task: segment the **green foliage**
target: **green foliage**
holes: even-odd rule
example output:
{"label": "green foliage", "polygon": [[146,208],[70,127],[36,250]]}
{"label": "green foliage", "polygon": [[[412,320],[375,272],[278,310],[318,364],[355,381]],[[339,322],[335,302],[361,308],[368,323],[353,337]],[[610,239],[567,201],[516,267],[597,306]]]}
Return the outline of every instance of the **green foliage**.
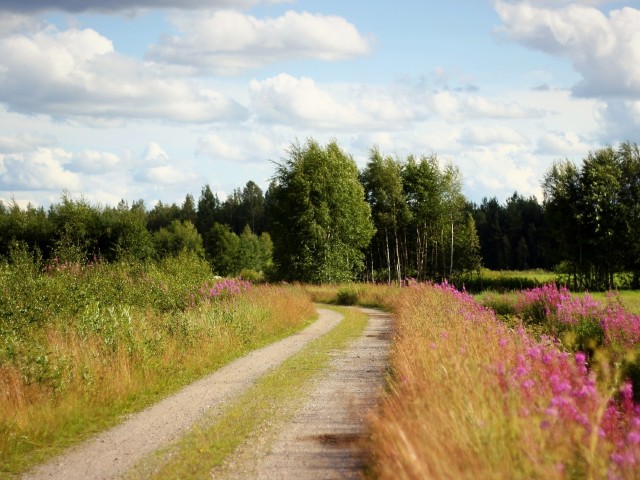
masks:
{"label": "green foliage", "polygon": [[148,212],[147,227],[151,233],[158,231],[162,228],[166,228],[175,220],[181,220],[181,213],[179,208],[175,203],[170,205],[165,205],[162,201],[158,201],[152,210]]}
{"label": "green foliage", "polygon": [[516,300],[515,296],[502,294],[488,293],[482,296],[481,302],[484,306],[493,310],[496,315],[507,318],[516,314],[516,308],[515,304]]}
{"label": "green foliage", "polygon": [[458,234],[455,238],[454,249],[455,247],[455,267],[457,272],[466,273],[475,273],[480,274],[482,264],[481,249],[480,241],[477,232],[475,221],[471,213],[465,215],[466,220],[460,225]]}
{"label": "green foliage", "polygon": [[631,272],[630,286],[640,286],[640,250],[637,224],[640,220],[640,153],[636,144],[624,143],[617,148],[607,147],[589,153],[579,168],[567,161],[554,164],[544,178],[545,214],[552,232],[550,247],[558,252],[557,262],[564,262],[566,274],[574,290],[604,290],[618,286],[619,272]]}
{"label": "green foliage", "polygon": [[12,245],[10,255],[0,262],[0,423],[0,445],[4,475],[13,475],[99,430],[115,423],[123,415],[142,408],[242,354],[288,334],[304,325],[313,310],[308,297],[299,291],[278,287],[260,287],[247,292],[211,298],[202,287],[212,280],[208,261],[188,250],[156,261],[140,262],[126,261],[86,264],[63,262],[44,263],[33,255],[25,242]]}
{"label": "green foliage", "polygon": [[348,281],[357,276],[363,268],[363,249],[367,247],[374,232],[370,209],[365,200],[363,188],[359,181],[357,168],[354,161],[333,142],[323,147],[310,138],[305,145],[293,144],[289,151],[289,157],[279,164],[269,194],[271,233],[274,244],[274,262],[280,278],[314,283]]}
{"label": "green foliage", "polygon": [[0,333],[25,332],[35,325],[41,326],[74,318],[83,314],[95,303],[95,299],[100,299],[100,309],[128,305],[142,309],[153,308],[163,312],[176,312],[184,310],[196,300],[195,293],[212,275],[207,262],[192,252],[183,251],[174,257],[167,257],[156,263],[146,264],[122,262],[112,264],[98,263],[86,265],[67,263],[54,263],[47,266],[43,274],[38,258],[34,261],[24,244],[16,244],[9,259],[10,264],[4,267],[0,281]]}
{"label": "green foliage", "polygon": [[215,222],[206,236],[206,250],[214,271],[218,274],[224,276],[230,276],[235,274],[239,270],[238,255],[240,244],[240,240],[236,234],[230,231],[229,227]]}
{"label": "green foliage", "polygon": [[339,305],[349,306],[358,304],[359,296],[359,289],[354,286],[345,286],[338,289],[336,297],[336,300]]}
{"label": "green foliage", "polygon": [[49,218],[56,233],[54,251],[54,256],[64,262],[84,262],[99,253],[97,247],[97,239],[93,232],[100,231],[100,213],[98,208],[92,206],[82,198],[74,200],[68,192],[63,192],[61,202],[52,206],[49,213]]}
{"label": "green foliage", "polygon": [[214,272],[222,276],[235,276],[244,271],[253,271],[264,274],[269,268],[271,264],[272,245],[269,234],[265,232],[259,237],[253,233],[247,224],[240,237],[231,231],[228,226],[215,223],[206,237],[206,250]]}
{"label": "green foliage", "polygon": [[98,251],[103,258],[108,261],[126,260],[137,261],[144,261],[150,259],[154,253],[154,247],[151,235],[146,226],[147,220],[143,202],[135,203],[130,207],[123,201],[115,208],[106,208],[102,213],[100,220],[100,231],[98,237]]}
{"label": "green foliage", "polygon": [[[403,189],[402,165],[391,157],[383,157],[375,147],[371,152],[369,161],[361,177],[367,200],[372,210],[372,214],[376,229],[376,233],[372,241],[378,251],[383,251],[384,262],[386,269],[386,280],[390,283],[393,277],[399,283],[402,279],[402,262],[400,253],[402,249],[400,233],[402,228],[406,226],[411,217],[405,193]],[[373,264],[373,257],[369,260]],[[377,265],[379,269],[383,265]]]}
{"label": "green foliage", "polygon": [[252,284],[256,284],[261,283],[265,281],[265,275],[263,272],[254,270],[253,269],[243,268],[240,272],[239,276],[241,279],[249,281]]}
{"label": "green foliage", "polygon": [[202,239],[195,227],[190,221],[173,220],[167,228],[162,228],[153,234],[153,241],[155,246],[156,254],[159,258],[177,255],[183,251],[192,252],[201,257],[204,257],[204,251]]}
{"label": "green foliage", "polygon": [[477,228],[481,249],[481,256],[485,267],[495,270],[524,270],[534,268],[551,268],[558,261],[553,259],[555,252],[545,248],[546,234],[545,213],[543,207],[535,197],[525,198],[515,192],[504,204],[500,204],[495,197],[490,199],[484,198],[480,205],[470,204],[469,209],[473,215]]}
{"label": "green foliage", "polygon": [[194,198],[191,194],[187,194],[183,203],[180,210],[180,218],[183,222],[187,221],[196,226],[197,220],[197,211]]}
{"label": "green foliage", "polygon": [[459,289],[464,289],[469,292],[478,293],[487,291],[492,292],[501,292],[501,293],[534,288],[545,284],[552,283],[562,284],[559,277],[555,273],[537,269],[533,270],[511,271],[495,271],[480,267],[479,271],[464,273],[460,275],[454,275],[450,283],[454,284]]}
{"label": "green foliage", "polygon": [[198,205],[195,224],[199,233],[204,237],[211,229],[214,224],[218,219],[220,207],[220,202],[217,196],[213,194],[209,185],[207,184],[202,188],[201,195],[198,201]]}
{"label": "green foliage", "polygon": [[441,165],[436,155],[417,157],[410,155],[404,161],[382,156],[377,149],[373,149],[368,163],[361,177],[368,201],[372,209],[376,232],[368,251],[367,260],[366,279],[374,281],[399,282],[408,277],[435,280],[447,279],[452,280],[478,271],[481,263],[479,240],[473,219],[465,212],[466,202],[461,192],[462,180],[459,170],[451,164]]}

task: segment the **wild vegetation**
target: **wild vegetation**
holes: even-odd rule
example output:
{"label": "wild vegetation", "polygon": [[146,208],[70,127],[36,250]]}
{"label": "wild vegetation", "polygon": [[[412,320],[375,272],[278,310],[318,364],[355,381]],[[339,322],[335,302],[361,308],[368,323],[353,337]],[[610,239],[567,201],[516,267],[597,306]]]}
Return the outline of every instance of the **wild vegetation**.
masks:
{"label": "wild vegetation", "polygon": [[355,162],[341,150],[334,141],[324,148],[310,139],[305,145],[293,144],[289,152],[289,158],[279,165],[273,182],[269,190],[269,209],[274,245],[274,260],[279,278],[315,283],[349,281],[354,279],[354,274],[361,270],[364,257],[362,251],[367,246],[374,231],[369,207],[364,198],[363,188],[358,179],[358,171]]}
{"label": "wild vegetation", "polygon": [[[207,184],[197,202],[188,194],[181,206],[158,203],[149,211],[142,201],[110,207],[95,206],[66,194],[48,209],[0,204],[0,449],[4,473],[19,471],[114,421],[123,413],[136,410],[236,356],[303,326],[313,313],[309,300],[375,306],[395,311],[397,320],[390,385],[380,412],[373,420],[374,473],[384,478],[536,478],[633,478],[640,460],[640,351],[640,302],[636,297],[568,292],[563,283],[574,290],[637,287],[640,276],[640,155],[635,143],[591,152],[580,168],[564,161],[554,165],[544,178],[544,203],[514,194],[503,207],[493,198],[474,206],[461,195],[461,173],[450,164],[442,166],[435,155],[401,159],[384,156],[374,147],[363,170],[334,142],[322,146],[311,140],[294,144],[279,165],[266,195],[252,181],[221,202]],[[281,285],[257,285],[266,280],[308,281],[304,288]],[[472,291],[497,290],[479,297],[484,307],[452,285]],[[418,281],[444,282],[440,287]]]}
{"label": "wild vegetation", "polygon": [[[310,291],[317,297],[338,301],[343,291],[353,292],[351,300],[385,306],[396,313],[396,331],[392,352],[391,378],[379,412],[371,418],[372,477],[380,478],[636,478],[640,452],[640,410],[633,398],[634,389],[612,357],[590,355],[578,350],[572,352],[552,337],[536,335],[514,322],[506,323],[467,294],[448,286],[412,283],[405,287],[361,285],[356,288],[339,286],[311,287]],[[623,344],[612,337],[610,345],[617,345],[631,355],[638,346],[623,335]]]}
{"label": "wild vegetation", "polygon": [[[34,255],[44,259],[87,263],[95,257],[103,261],[163,259],[185,249],[204,257],[217,275],[293,281],[332,282],[355,280],[401,283],[405,278],[450,282],[479,291],[494,282],[481,267],[496,271],[534,269],[554,270],[559,283],[569,283],[573,289],[599,290],[640,287],[640,241],[637,227],[640,223],[640,153],[636,144],[626,143],[590,152],[580,168],[568,161],[555,163],[543,178],[544,202],[514,194],[502,205],[494,197],[475,205],[462,196],[462,173],[450,163],[442,165],[436,155],[394,158],[372,148],[367,164],[359,172],[352,157],[333,142],[323,146],[311,138],[303,144],[293,142],[285,158],[276,164],[276,172],[265,195],[253,180],[221,201],[206,184],[197,202],[189,193],[181,205],[158,203],[149,211],[141,200],[129,204],[124,200],[116,207],[93,206],[64,192],[60,202],[45,209],[0,203],[0,256],[7,256],[13,242],[24,242]],[[508,282],[504,288],[514,288],[516,282]],[[521,282],[520,288],[537,286]]]}
{"label": "wild vegetation", "polygon": [[10,263],[0,270],[0,446],[3,473],[16,472],[113,423],[124,413],[137,410],[247,351],[287,335],[306,324],[313,315],[312,304],[304,293],[286,286],[256,286],[239,279],[214,280],[206,260],[186,251],[153,263],[122,262],[112,263],[34,263],[26,249],[13,249]]}

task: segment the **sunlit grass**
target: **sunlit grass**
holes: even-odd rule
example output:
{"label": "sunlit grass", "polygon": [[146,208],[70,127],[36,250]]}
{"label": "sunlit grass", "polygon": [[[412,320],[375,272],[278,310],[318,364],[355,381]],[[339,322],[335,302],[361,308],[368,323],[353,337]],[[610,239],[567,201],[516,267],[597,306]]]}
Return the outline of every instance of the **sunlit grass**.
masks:
{"label": "sunlit grass", "polygon": [[555,280],[556,274],[550,271],[540,269],[520,270],[491,270],[484,268],[481,271],[481,275],[487,279],[500,278],[529,278],[541,283],[551,282]]}
{"label": "sunlit grass", "polygon": [[2,456],[2,475],[14,474],[59,452],[93,433],[115,424],[123,414],[139,410],[248,351],[284,337],[305,326],[314,314],[313,306],[305,292],[287,287],[261,286],[239,296],[203,304],[185,312],[165,313],[136,309],[96,313],[100,319],[116,323],[117,333],[112,342],[106,342],[104,331],[82,334],[80,330],[54,324],[44,328],[38,333],[49,367],[37,371],[50,377],[27,383],[23,368],[38,368],[45,357],[23,357],[23,366],[7,364],[0,366],[0,450]]}
{"label": "sunlit grass", "polygon": [[385,285],[378,285],[362,283],[350,283],[352,284],[318,285],[305,285],[303,288],[312,298],[314,302],[323,303],[345,305],[357,305],[367,307],[379,308],[387,310],[391,308],[393,299],[403,288],[397,284]]}
{"label": "sunlit grass", "polygon": [[373,476],[386,479],[445,478],[605,478],[636,478],[636,467],[640,454],[636,439],[640,437],[640,424],[631,401],[629,385],[609,381],[597,382],[586,369],[585,354],[569,355],[548,339],[537,342],[520,329],[509,328],[465,294],[441,287],[418,286],[403,290],[396,303],[396,337],[391,354],[393,377],[379,413],[372,420]]}
{"label": "sunlit grass", "polygon": [[[630,312],[637,314],[640,314],[640,290],[621,290],[614,293],[618,295],[626,309]],[[606,292],[589,292],[590,296],[595,299],[601,301],[605,301],[607,297],[608,293]],[[581,295],[580,293],[575,295]]]}

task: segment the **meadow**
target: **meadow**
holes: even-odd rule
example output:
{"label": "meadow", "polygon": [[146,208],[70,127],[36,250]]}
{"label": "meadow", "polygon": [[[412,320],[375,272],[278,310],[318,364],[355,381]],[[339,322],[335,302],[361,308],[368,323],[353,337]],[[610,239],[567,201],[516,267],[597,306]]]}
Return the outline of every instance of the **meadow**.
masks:
{"label": "meadow", "polygon": [[185,254],[149,263],[130,262],[77,264],[38,261],[26,252],[15,252],[11,263],[0,266],[0,451],[2,455],[1,477],[11,477],[95,432],[117,423],[124,414],[137,411],[244,353],[303,328],[313,317],[313,302],[371,306],[394,312],[396,321],[388,383],[379,409],[370,416],[370,463],[368,475],[373,478],[636,478],[640,457],[639,360],[640,328],[639,295],[636,291],[613,294],[574,294],[551,283],[505,293],[486,292],[474,297],[449,285],[424,284],[409,280],[402,285],[343,284],[331,285],[253,285],[241,279],[212,279],[208,264],[195,255]]}
{"label": "meadow", "polygon": [[[396,479],[433,478],[603,478],[636,479],[640,456],[640,411],[632,379],[638,348],[640,317],[626,309],[623,297],[609,295],[602,304],[585,294],[575,295],[551,285],[503,295],[493,294],[475,298],[450,286],[412,283],[404,287],[364,286],[307,287],[313,296],[328,301],[375,305],[395,312],[396,332],[392,349],[389,385],[378,412],[371,416],[371,456],[370,477]],[[480,303],[488,299],[504,310],[501,315]],[[509,304],[509,316],[504,311]]]}
{"label": "meadow", "polygon": [[288,335],[308,324],[315,314],[309,296],[299,289],[283,286],[254,285],[239,279],[213,280],[209,265],[199,257],[187,253],[148,264],[120,262],[112,264],[96,262],[86,265],[52,262],[43,264],[24,251],[15,253],[11,263],[0,268],[0,476],[11,476],[98,431],[116,423],[124,415],[139,410],[246,352]]}

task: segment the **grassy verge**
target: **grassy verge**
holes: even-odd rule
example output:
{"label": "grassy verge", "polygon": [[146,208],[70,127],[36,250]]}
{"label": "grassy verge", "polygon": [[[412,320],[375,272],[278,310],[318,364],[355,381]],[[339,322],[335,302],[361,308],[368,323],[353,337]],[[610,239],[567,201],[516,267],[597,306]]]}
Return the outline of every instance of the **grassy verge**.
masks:
{"label": "grassy verge", "polygon": [[373,476],[383,479],[445,478],[617,478],[626,479],[637,478],[637,466],[640,458],[640,420],[629,383],[614,385],[599,380],[599,373],[588,370],[584,353],[568,354],[550,339],[535,340],[522,329],[511,329],[467,295],[446,287],[418,285],[404,290],[396,300],[396,339],[391,352],[393,376],[379,413],[372,421]]}
{"label": "grassy verge", "polygon": [[0,478],[13,478],[20,472],[57,454],[94,433],[117,423],[124,414],[138,411],[247,352],[284,337],[304,327],[313,316],[313,307],[307,295],[298,289],[265,286],[254,288],[247,292],[178,312],[161,312],[136,308],[90,309],[65,323],[52,322],[24,335],[12,357],[7,356],[0,366]]}
{"label": "grassy verge", "polygon": [[350,342],[362,335],[367,323],[367,316],[357,311],[346,309],[338,309],[344,316],[343,321],[334,329],[306,347],[263,378],[226,409],[223,416],[210,425],[205,422],[195,428],[175,445],[147,460],[131,472],[131,478],[150,476],[157,479],[187,478],[210,478],[212,469],[222,464],[227,456],[255,431],[268,422],[283,421],[283,411],[292,411],[285,406],[302,399],[307,385],[322,371],[328,367],[330,360],[330,353],[346,348]]}
{"label": "grassy verge", "polygon": [[342,305],[357,305],[365,307],[379,308],[388,311],[393,307],[393,299],[403,290],[398,284],[384,285],[362,283],[358,284],[352,283],[353,284],[315,285],[307,285],[302,288],[310,295],[314,302]]}

